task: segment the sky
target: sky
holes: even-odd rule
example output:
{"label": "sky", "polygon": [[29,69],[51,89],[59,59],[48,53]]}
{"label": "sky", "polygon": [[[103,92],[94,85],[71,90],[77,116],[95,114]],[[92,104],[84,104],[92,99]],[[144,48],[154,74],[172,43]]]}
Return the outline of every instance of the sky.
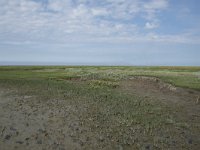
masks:
{"label": "sky", "polygon": [[0,0],[0,65],[143,65],[155,65],[168,66],[172,65],[181,66],[200,66],[200,0]]}

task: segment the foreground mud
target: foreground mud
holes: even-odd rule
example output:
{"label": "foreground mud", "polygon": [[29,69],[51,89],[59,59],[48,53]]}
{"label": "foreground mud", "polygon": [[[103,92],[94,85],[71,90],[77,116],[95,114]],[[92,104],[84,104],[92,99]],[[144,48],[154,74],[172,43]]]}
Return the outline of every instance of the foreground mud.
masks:
{"label": "foreground mud", "polygon": [[[160,130],[155,126],[152,130],[147,127],[142,125],[137,121],[131,124],[118,120],[118,112],[114,113],[110,113],[112,107],[106,105],[103,111],[106,114],[111,114],[106,121],[106,115],[98,120],[98,113],[96,113],[100,106],[88,102],[84,102],[85,97],[79,97],[74,101],[69,101],[64,98],[51,98],[48,100],[44,100],[38,95],[19,94],[16,88],[10,88],[0,87],[0,150],[12,150],[16,149],[23,150],[41,150],[45,149],[52,150],[68,150],[91,149],[117,149],[121,150],[126,149],[160,149],[167,146],[167,149],[200,149],[200,135],[198,131],[200,131],[200,105],[198,100],[200,93],[197,91],[172,87],[168,85],[164,85],[155,79],[149,79],[136,78],[125,81],[122,81],[118,90],[124,93],[136,95],[145,100],[150,100],[154,99],[158,102],[162,103],[167,107],[175,108],[172,114],[181,119],[184,120],[185,124],[181,124],[175,123],[173,119],[167,121],[173,129],[167,128],[171,131],[164,131]],[[115,106],[120,108],[120,104]]]}
{"label": "foreground mud", "polygon": [[46,103],[36,99],[32,96],[26,95],[22,97],[17,96],[13,97],[8,96],[4,96],[6,92],[9,96],[9,91],[1,91],[0,104],[0,128],[1,132],[0,145],[0,150],[25,149],[31,149],[35,150],[44,149],[57,149],[61,150],[68,149],[81,149],[81,146],[86,142],[88,137],[74,137],[74,135],[80,132],[84,132],[85,129],[81,127],[78,116],[75,115],[77,110],[72,106],[59,99],[59,100],[54,99]]}

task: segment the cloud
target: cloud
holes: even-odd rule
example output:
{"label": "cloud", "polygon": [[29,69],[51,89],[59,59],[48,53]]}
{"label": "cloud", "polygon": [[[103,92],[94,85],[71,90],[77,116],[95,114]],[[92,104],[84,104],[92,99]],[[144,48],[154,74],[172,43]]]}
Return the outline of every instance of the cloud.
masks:
{"label": "cloud", "polygon": [[[145,29],[152,29],[156,30],[162,23],[157,15],[168,8],[169,4],[168,0],[152,0],[148,1],[134,0],[106,0],[102,1],[86,0],[10,0],[0,0],[1,7],[0,12],[0,40],[6,42],[10,40],[10,43],[22,43],[23,41],[27,41],[52,43],[68,43],[72,44],[88,42],[122,42],[147,41],[151,40],[159,42],[164,41],[170,42],[174,40],[178,42],[188,42],[192,39],[187,39],[188,35],[184,34],[178,35],[167,35],[159,33],[153,33],[156,35],[153,39]],[[142,19],[146,23],[142,26],[136,22],[138,18]],[[184,35],[184,38],[180,37]]]}
{"label": "cloud", "polygon": [[155,10],[166,9],[168,6],[168,1],[166,0],[154,0],[150,1],[146,3],[144,3],[144,7],[145,9],[155,11]]}
{"label": "cloud", "polygon": [[109,13],[107,9],[101,8],[92,8],[91,11],[93,16],[105,16],[109,15]]}
{"label": "cloud", "polygon": [[155,19],[156,17],[156,13],[158,13],[160,11],[164,10],[168,8],[168,0],[154,0],[147,2],[143,4],[143,8],[147,15],[145,15],[145,18],[149,20]]}
{"label": "cloud", "polygon": [[69,1],[59,0],[54,1],[56,0],[49,0],[47,5],[47,9],[48,9],[55,12],[61,12],[65,10],[68,6],[69,4],[70,6],[70,2]]}
{"label": "cloud", "polygon": [[156,23],[153,22],[149,23],[151,22],[146,22],[145,27],[147,29],[154,29],[158,27],[160,26]]}

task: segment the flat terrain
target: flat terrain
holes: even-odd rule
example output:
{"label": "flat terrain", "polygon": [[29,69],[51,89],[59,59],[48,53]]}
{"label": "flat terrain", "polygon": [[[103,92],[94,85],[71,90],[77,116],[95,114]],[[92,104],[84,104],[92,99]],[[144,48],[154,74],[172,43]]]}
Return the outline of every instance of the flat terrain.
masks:
{"label": "flat terrain", "polygon": [[0,69],[0,150],[11,150],[15,149],[22,150],[77,150],[81,149],[128,150],[138,149],[151,150],[161,149],[178,150],[200,150],[200,67],[98,67],[50,66],[31,66],[27,67],[19,66],[2,66]]}

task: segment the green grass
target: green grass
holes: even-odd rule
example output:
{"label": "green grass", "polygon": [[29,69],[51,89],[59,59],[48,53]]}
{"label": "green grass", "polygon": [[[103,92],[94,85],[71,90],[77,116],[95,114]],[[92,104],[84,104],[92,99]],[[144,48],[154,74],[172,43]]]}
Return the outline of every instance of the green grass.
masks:
{"label": "green grass", "polygon": [[[200,67],[107,67],[103,66],[99,67],[89,66],[91,67],[56,66],[35,66],[29,67],[21,66],[19,67],[0,67],[0,87],[8,89],[16,89],[10,94],[23,96],[24,95],[35,95],[37,100],[47,102],[53,99],[63,99],[72,105],[76,106],[77,110],[81,110],[76,115],[79,117],[80,121],[89,128],[96,135],[101,134],[110,145],[121,145],[126,149],[144,149],[150,142],[153,149],[167,149],[170,147],[176,149],[171,143],[176,140],[178,144],[178,148],[185,149],[190,149],[185,138],[180,139],[179,135],[183,132],[191,134],[196,134],[199,130],[199,126],[192,122],[188,122],[187,118],[180,118],[177,116],[187,114],[187,111],[176,105],[171,106],[160,102],[159,100],[127,93],[118,89],[120,81],[135,76],[150,76],[157,77],[164,81],[177,86],[200,90]],[[117,147],[111,147],[114,149]],[[84,109],[82,108],[88,106]]]}
{"label": "green grass", "polygon": [[148,76],[157,77],[161,79],[166,82],[170,83],[176,86],[190,88],[200,90],[200,67],[125,67],[109,67],[101,66],[97,67],[91,66],[2,66],[0,69],[0,79],[30,79],[34,78],[49,79],[66,79],[64,80],[75,79],[90,80],[94,80],[115,81],[128,78],[132,76]]}

